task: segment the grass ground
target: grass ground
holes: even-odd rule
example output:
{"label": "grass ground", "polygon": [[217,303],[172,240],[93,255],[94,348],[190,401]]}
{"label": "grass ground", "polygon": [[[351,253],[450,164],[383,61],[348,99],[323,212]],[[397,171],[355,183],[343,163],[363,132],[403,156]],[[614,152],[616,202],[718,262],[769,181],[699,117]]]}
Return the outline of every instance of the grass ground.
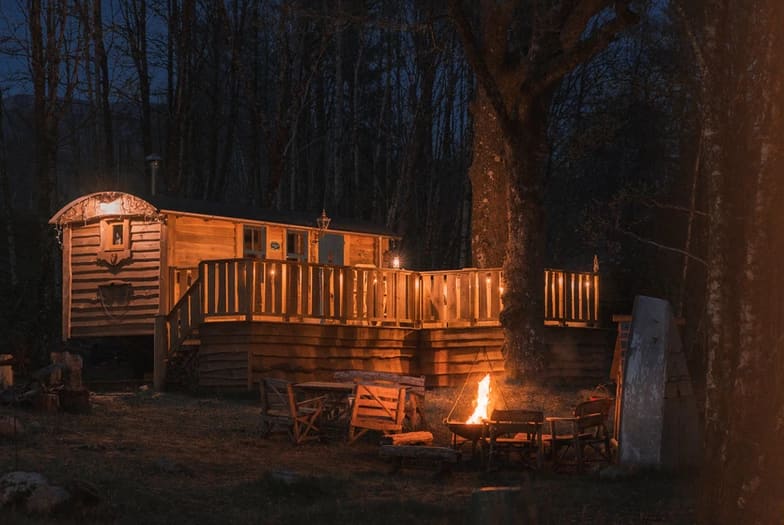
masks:
{"label": "grass ground", "polygon": [[[602,480],[595,472],[581,475],[505,468],[488,474],[474,461],[462,461],[449,476],[437,476],[432,468],[404,468],[395,474],[379,456],[376,442],[370,438],[350,446],[342,442],[312,443],[294,447],[282,436],[258,438],[258,407],[255,400],[140,392],[95,394],[90,415],[43,414],[15,409],[27,430],[16,442],[0,437],[0,474],[13,470],[42,472],[52,483],[68,486],[79,480],[93,485],[101,498],[101,503],[49,518],[32,518],[12,510],[0,510],[0,523],[226,524],[231,523],[332,524],[471,523],[471,493],[484,486],[522,486],[521,512],[535,516],[535,524],[692,524],[694,491],[691,478],[655,473],[641,473],[621,481]],[[504,396],[516,406],[540,406],[548,414],[562,415],[587,392],[526,390],[518,388]],[[441,389],[427,392],[425,419],[438,444],[446,445],[451,438],[443,422],[460,390]],[[9,415],[13,410],[0,407],[0,415]]]}

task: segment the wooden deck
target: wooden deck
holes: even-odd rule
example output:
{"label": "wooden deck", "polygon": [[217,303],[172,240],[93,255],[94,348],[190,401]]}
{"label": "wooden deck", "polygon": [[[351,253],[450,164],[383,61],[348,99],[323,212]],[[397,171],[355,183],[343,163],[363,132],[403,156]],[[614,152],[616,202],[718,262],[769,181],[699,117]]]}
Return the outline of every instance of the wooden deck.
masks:
{"label": "wooden deck", "polygon": [[[201,386],[251,388],[265,375],[283,376],[293,380],[329,378],[335,370],[348,369],[379,370],[404,374],[426,375],[430,386],[458,384],[470,371],[503,371],[503,334],[499,323],[504,283],[501,269],[468,269],[433,272],[338,266],[254,259],[233,259],[202,262],[197,269],[174,269],[171,276],[172,282],[189,283],[169,315],[160,317],[156,331],[156,356],[170,356],[187,340],[198,334]],[[554,343],[553,352],[560,353],[552,377],[590,376],[604,377],[605,352],[588,344],[588,350],[562,352],[562,348],[579,348],[580,342],[563,346],[557,334],[561,327],[597,326],[599,278],[597,274],[547,270],[545,276],[545,319],[553,333],[547,337]]]}

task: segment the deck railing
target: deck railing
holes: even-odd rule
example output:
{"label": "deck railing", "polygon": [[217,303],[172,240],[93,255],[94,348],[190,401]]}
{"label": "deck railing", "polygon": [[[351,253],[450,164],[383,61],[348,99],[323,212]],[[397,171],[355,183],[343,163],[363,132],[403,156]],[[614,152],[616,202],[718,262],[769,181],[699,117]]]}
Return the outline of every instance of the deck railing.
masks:
{"label": "deck railing", "polygon": [[[241,320],[280,320],[292,322],[333,322],[347,324],[377,324],[420,327],[498,325],[504,286],[502,269],[465,269],[450,271],[415,272],[409,270],[368,267],[347,267],[285,261],[249,259],[227,259],[200,262],[197,278],[193,268],[176,268],[172,270],[172,281],[190,283],[189,287],[181,286],[174,291],[185,290],[166,317],[167,331],[166,341],[169,351],[178,348],[202,321]],[[599,274],[547,269],[544,276],[545,325],[589,326],[597,323],[599,306]]]}
{"label": "deck railing", "polygon": [[554,269],[546,269],[544,287],[545,323],[558,325],[591,324],[598,323],[599,315],[599,274],[590,272],[570,272]]}
{"label": "deck railing", "polygon": [[[358,324],[431,325],[452,325],[497,324],[502,306],[504,283],[501,269],[465,269],[449,271],[416,272],[405,270],[369,267],[347,267],[285,261],[249,259],[228,259],[202,262],[198,269],[198,276],[177,303],[168,318],[189,329],[195,315],[208,321],[226,318],[251,320],[262,316],[297,321],[329,321]],[[547,324],[575,325],[596,323],[598,319],[599,297],[599,276],[594,273],[546,269],[544,276],[544,317]],[[197,273],[190,269],[173,269],[175,276],[185,272],[189,275]]]}

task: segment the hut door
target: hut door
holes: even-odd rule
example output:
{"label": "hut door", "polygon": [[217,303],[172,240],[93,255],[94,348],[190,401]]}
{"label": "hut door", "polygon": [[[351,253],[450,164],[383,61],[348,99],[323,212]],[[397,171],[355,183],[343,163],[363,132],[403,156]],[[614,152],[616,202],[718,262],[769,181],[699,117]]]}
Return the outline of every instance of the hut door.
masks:
{"label": "hut door", "polygon": [[344,250],[344,239],[343,235],[325,233],[319,237],[318,258],[319,264],[339,265],[343,266],[344,262],[343,258]]}

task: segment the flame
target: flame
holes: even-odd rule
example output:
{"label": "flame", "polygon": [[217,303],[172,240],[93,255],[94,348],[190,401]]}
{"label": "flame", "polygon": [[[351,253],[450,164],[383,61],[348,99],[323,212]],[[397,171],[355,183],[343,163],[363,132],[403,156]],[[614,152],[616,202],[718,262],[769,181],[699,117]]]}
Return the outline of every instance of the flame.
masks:
{"label": "flame", "polygon": [[489,373],[478,383],[477,390],[476,408],[473,413],[465,422],[469,424],[476,424],[480,423],[484,420],[488,419],[488,407],[490,400],[491,389],[490,384],[491,377]]}

